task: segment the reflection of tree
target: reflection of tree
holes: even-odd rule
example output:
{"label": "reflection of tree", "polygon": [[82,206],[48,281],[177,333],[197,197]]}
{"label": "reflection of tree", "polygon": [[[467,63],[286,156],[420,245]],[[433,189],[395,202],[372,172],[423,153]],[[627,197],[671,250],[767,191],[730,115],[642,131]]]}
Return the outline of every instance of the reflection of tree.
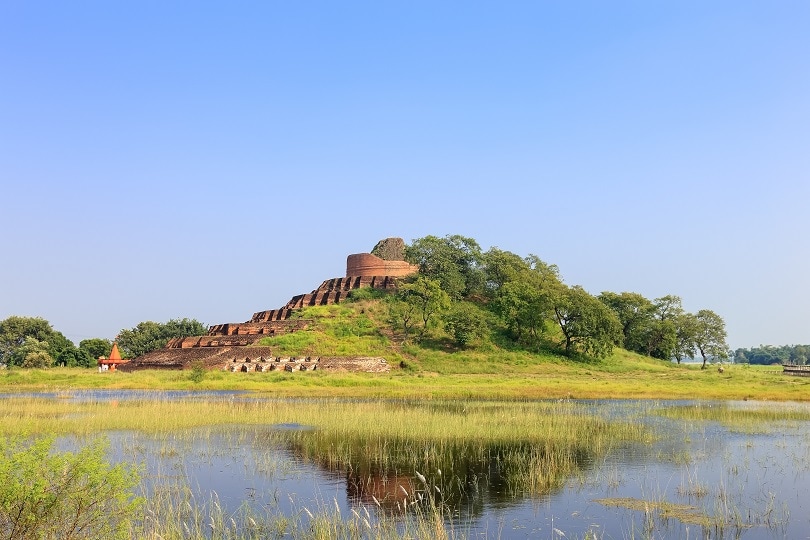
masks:
{"label": "reflection of tree", "polygon": [[567,449],[539,444],[487,444],[472,442],[453,444],[432,445],[422,442],[394,440],[378,441],[374,452],[369,452],[368,442],[359,438],[351,442],[341,441],[346,460],[335,454],[335,441],[328,443],[315,432],[297,435],[291,445],[292,452],[300,459],[314,463],[329,473],[345,476],[348,498],[352,502],[379,506],[389,514],[401,513],[414,505],[441,507],[449,515],[464,519],[482,515],[487,507],[511,505],[526,497],[544,496],[558,491],[564,486],[567,479],[588,469],[597,457],[595,451],[583,444]]}

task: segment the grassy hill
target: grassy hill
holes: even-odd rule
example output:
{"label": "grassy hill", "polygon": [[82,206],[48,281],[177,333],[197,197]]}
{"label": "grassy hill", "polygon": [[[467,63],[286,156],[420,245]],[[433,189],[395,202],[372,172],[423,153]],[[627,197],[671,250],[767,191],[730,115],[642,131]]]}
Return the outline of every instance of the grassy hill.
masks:
{"label": "grassy hill", "polygon": [[277,396],[428,399],[574,399],[633,398],[656,399],[810,400],[810,377],[786,377],[777,366],[725,365],[723,374],[713,366],[703,371],[695,364],[679,365],[618,349],[605,359],[569,358],[554,350],[554,337],[532,349],[521,348],[505,337],[496,325],[491,334],[474,346],[460,348],[440,328],[431,332],[422,340],[411,339],[406,342],[386,321],[387,311],[380,299],[367,298],[336,305],[305,308],[297,316],[313,321],[308,330],[261,340],[257,345],[270,346],[278,356],[377,356],[386,358],[393,370],[386,374],[307,372],[234,373],[215,371],[202,374],[189,371],[141,371],[133,373],[98,373],[94,370],[71,368],[40,370],[0,370],[0,391],[13,392],[27,390],[70,392],[77,388],[247,390],[273,394]]}
{"label": "grassy hill", "polygon": [[[381,376],[316,374],[308,384],[332,394],[370,396],[410,396],[529,399],[556,398],[768,399],[779,400],[810,400],[810,379],[783,376],[779,368],[767,366],[725,365],[722,374],[714,367],[702,371],[696,364],[677,364],[644,356],[618,348],[606,359],[579,357],[572,359],[554,350],[551,342],[534,350],[521,349],[499,335],[500,329],[495,328],[491,336],[473,347],[459,348],[444,332],[436,331],[420,341],[412,339],[406,342],[386,323],[386,309],[379,300],[367,299],[337,305],[313,307],[302,310],[298,316],[314,321],[309,330],[261,340],[259,344],[273,347],[280,356],[334,355],[347,356],[382,356],[393,366],[391,374]],[[299,386],[297,393],[312,393]],[[277,386],[287,388],[288,384],[281,383]]]}

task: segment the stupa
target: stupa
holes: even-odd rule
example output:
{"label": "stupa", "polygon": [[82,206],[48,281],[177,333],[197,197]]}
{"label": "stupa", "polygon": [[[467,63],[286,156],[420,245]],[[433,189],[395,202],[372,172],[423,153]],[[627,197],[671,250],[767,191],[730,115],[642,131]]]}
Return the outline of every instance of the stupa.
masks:
{"label": "stupa", "polygon": [[[260,339],[306,329],[310,323],[308,319],[291,318],[293,313],[305,307],[334,304],[346,299],[351,291],[363,287],[382,289],[392,289],[396,287],[398,280],[418,272],[419,267],[404,261],[404,241],[399,238],[388,238],[377,243],[371,253],[352,254],[347,256],[346,276],[328,279],[310,293],[293,296],[289,302],[280,308],[256,312],[248,321],[240,323],[224,323],[210,326],[206,335],[171,339],[166,347],[132,360],[123,369],[127,371],[138,369],[185,369],[192,363],[200,362],[209,367],[232,365],[237,362],[241,364],[251,364],[251,370],[260,371],[259,367],[269,358],[273,358],[272,347],[251,346]],[[354,368],[350,366],[359,359],[349,359],[345,361],[329,356],[328,361],[320,362],[320,367],[331,366],[335,368],[369,371],[368,362],[362,362],[362,367]],[[317,363],[311,358],[306,358],[299,363]],[[248,371],[244,367],[240,365],[240,371]],[[327,357],[316,357],[326,361]]]}

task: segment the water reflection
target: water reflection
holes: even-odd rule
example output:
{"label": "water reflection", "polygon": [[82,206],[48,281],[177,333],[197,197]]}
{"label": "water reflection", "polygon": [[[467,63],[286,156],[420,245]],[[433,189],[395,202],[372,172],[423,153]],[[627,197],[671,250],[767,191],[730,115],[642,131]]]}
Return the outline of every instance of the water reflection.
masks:
{"label": "water reflection", "polygon": [[[779,431],[743,433],[711,421],[678,420],[657,415],[657,410],[693,405],[689,402],[621,402],[581,402],[590,414],[642,423],[655,430],[659,437],[654,443],[627,442],[597,451],[586,442],[569,455],[564,468],[543,478],[542,489],[527,489],[527,471],[547,472],[544,454],[528,444],[447,445],[439,449],[396,441],[381,441],[390,454],[385,457],[364,455],[359,442],[347,462],[336,458],[328,445],[311,444],[316,433],[307,425],[286,424],[199,429],[155,436],[128,432],[111,433],[115,459],[143,463],[146,493],[186,487],[195,503],[206,509],[215,493],[217,503],[233,512],[246,503],[260,512],[304,516],[303,510],[336,505],[344,516],[356,507],[396,518],[407,515],[408,509],[438,505],[464,536],[511,539],[562,537],[554,530],[574,538],[688,538],[745,539],[807,538],[810,525],[810,423],[799,421],[780,426]],[[144,399],[141,393],[116,392],[116,399]],[[242,395],[216,395],[208,399],[249,399]],[[748,402],[729,405],[743,410],[757,405]],[[788,407],[807,411],[804,405],[792,404]]]}

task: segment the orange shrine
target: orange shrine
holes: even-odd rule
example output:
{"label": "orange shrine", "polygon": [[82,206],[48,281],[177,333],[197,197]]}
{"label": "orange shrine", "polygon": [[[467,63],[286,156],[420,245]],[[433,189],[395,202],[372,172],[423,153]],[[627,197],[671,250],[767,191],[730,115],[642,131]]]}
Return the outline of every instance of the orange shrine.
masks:
{"label": "orange shrine", "polygon": [[117,342],[113,342],[112,349],[109,357],[99,357],[98,362],[99,372],[106,371],[116,371],[116,366],[128,362],[128,360],[122,359],[117,346]]}

